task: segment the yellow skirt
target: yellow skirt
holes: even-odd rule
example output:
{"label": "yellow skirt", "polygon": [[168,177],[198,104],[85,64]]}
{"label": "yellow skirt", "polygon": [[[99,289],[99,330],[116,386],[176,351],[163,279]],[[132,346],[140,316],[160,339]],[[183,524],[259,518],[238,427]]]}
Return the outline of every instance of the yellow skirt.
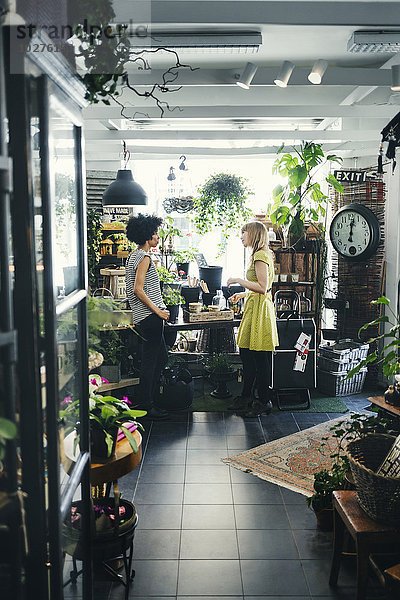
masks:
{"label": "yellow skirt", "polygon": [[279,344],[276,322],[276,316],[271,294],[270,292],[264,295],[254,292],[250,292],[247,297],[241,323],[238,331],[237,344],[239,347],[257,351],[273,351]]}

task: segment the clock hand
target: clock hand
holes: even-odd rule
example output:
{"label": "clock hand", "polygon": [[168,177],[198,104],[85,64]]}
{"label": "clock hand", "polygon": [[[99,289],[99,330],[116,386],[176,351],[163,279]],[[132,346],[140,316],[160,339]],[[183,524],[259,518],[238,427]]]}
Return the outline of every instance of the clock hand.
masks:
{"label": "clock hand", "polygon": [[353,218],[350,223],[350,232],[348,240],[349,242],[353,242],[353,236],[352,238],[353,233],[353,229],[355,222]]}

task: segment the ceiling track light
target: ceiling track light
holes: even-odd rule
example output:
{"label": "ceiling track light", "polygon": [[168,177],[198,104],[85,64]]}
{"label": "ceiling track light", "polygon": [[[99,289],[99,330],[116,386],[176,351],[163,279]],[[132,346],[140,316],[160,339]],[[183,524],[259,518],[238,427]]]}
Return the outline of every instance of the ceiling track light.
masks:
{"label": "ceiling track light", "polygon": [[257,70],[257,66],[250,62],[248,62],[239,78],[236,82],[237,85],[242,88],[248,90],[254,77]]}
{"label": "ceiling track light", "polygon": [[392,91],[400,91],[400,64],[396,64],[398,65],[392,65],[391,68],[392,83],[391,88]]}
{"label": "ceiling track light", "polygon": [[283,87],[287,87],[288,82],[293,71],[295,65],[290,61],[284,61],[277,77],[274,81],[275,85],[276,85],[283,88]]}
{"label": "ceiling track light", "polygon": [[323,59],[318,59],[314,64],[312,69],[309,75],[308,74],[308,79],[312,84],[317,85],[321,83],[324,74],[326,70],[329,62]]}

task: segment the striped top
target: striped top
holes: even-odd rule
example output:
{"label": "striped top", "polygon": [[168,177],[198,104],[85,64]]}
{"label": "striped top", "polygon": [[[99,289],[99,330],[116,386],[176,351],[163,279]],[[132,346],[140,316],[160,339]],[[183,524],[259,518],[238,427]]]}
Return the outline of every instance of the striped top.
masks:
{"label": "striped top", "polygon": [[135,282],[137,268],[145,256],[150,257],[150,265],[146,273],[143,289],[148,298],[159,308],[165,308],[165,304],[162,298],[160,284],[159,276],[150,254],[139,248],[130,254],[126,262],[126,286],[128,299],[133,315],[133,324],[138,323],[153,313],[143,302],[138,299],[133,290]]}

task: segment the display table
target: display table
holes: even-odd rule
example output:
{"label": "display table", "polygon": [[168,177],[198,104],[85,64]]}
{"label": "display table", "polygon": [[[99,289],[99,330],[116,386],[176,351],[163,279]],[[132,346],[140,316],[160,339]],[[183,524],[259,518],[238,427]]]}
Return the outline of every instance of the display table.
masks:
{"label": "display table", "polygon": [[202,321],[190,323],[185,322],[179,319],[175,324],[166,323],[165,331],[167,335],[171,332],[197,330],[201,330],[205,332],[203,336],[207,333],[207,337],[203,340],[204,348],[200,351],[205,351],[211,354],[216,353],[235,351],[236,345],[232,328],[239,327],[241,319],[237,319],[208,321]]}
{"label": "display table", "polygon": [[388,413],[397,417],[400,417],[400,407],[396,407],[389,404],[385,402],[385,400],[383,396],[378,396],[376,397],[369,397],[368,400],[370,403],[379,408],[379,412],[381,413],[382,411]]}
{"label": "display table", "polygon": [[[114,458],[105,459],[100,462],[95,462],[91,463],[90,479],[92,486],[97,486],[115,481],[122,477],[137,467],[141,459],[142,437],[139,431],[136,430],[132,433],[138,446],[138,452],[134,453],[128,441],[124,436],[116,445],[116,449]],[[65,458],[63,462],[63,468],[69,474],[72,466],[75,461],[78,454],[77,449],[74,455],[74,441],[76,433],[72,432],[65,437],[64,444]]]}
{"label": "display table", "polygon": [[[371,553],[388,553],[400,547],[400,531],[393,527],[376,522],[367,515],[359,505],[355,491],[342,490],[333,492],[334,522],[334,547],[329,584],[335,586],[337,582],[343,548],[344,535],[346,528],[355,542],[357,566],[356,600],[364,600],[366,595],[369,562]],[[384,575],[377,573],[382,584]]]}

